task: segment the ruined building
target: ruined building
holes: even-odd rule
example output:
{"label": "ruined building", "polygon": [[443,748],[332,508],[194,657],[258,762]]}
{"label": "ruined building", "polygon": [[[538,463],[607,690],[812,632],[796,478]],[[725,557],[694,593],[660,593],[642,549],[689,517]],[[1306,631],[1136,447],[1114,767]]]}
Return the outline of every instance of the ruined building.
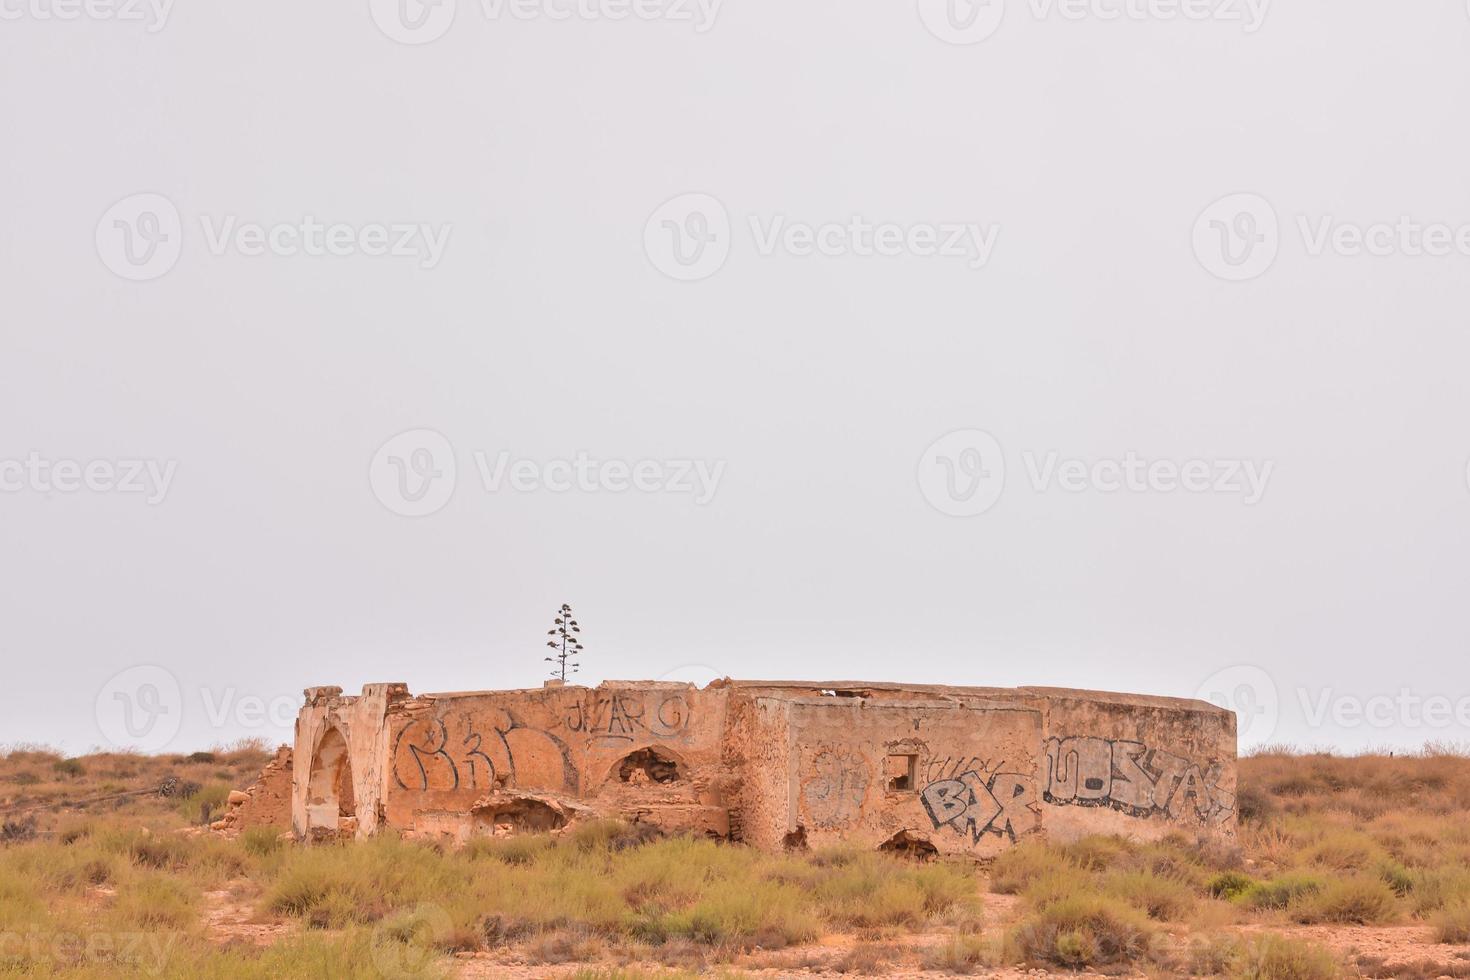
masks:
{"label": "ruined building", "polygon": [[[298,838],[363,837],[387,826],[412,836],[465,840],[475,835],[552,830],[591,816],[607,816],[774,849],[841,842],[924,853],[990,856],[1032,833],[1063,840],[1097,832],[1153,839],[1171,831],[1227,841],[1235,836],[1235,715],[1202,701],[1045,688],[998,689],[849,682],[773,682],[725,680],[705,686],[659,682],[608,682],[592,688],[551,683],[542,689],[411,695],[404,684],[367,684],[359,696],[344,696],[339,687],[311,687],[297,722],[292,767],[280,759],[273,773],[279,789],[290,783],[290,826]],[[253,792],[274,799],[283,794],[258,787]]]}

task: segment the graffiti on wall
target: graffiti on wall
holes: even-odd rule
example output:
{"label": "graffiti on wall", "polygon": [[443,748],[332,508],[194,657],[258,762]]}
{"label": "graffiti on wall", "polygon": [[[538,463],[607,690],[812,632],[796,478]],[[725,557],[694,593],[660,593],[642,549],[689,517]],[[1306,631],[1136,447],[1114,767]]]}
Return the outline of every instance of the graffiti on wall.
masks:
{"label": "graffiti on wall", "polygon": [[977,844],[986,833],[1014,840],[1039,826],[1040,817],[1034,780],[1021,773],[998,771],[987,778],[981,775],[981,770],[972,768],[958,774],[931,781],[918,792],[921,801],[935,829],[948,827]]}
{"label": "graffiti on wall", "polygon": [[1207,822],[1223,820],[1235,810],[1234,796],[1219,785],[1225,773],[1224,765],[1215,761],[1202,768],[1187,758],[1141,742],[1090,737],[1052,738],[1046,742],[1047,775],[1042,796],[1047,803],[1059,805],[1106,806],[1139,817],[1167,816],[1172,819],[1194,818]]}
{"label": "graffiti on wall", "polygon": [[479,721],[468,714],[422,717],[409,721],[395,736],[392,757],[392,770],[395,783],[404,790],[486,791],[505,784],[532,786],[575,792],[579,781],[568,747],[557,735],[522,724],[508,712],[498,709]]}
{"label": "graffiti on wall", "polygon": [[619,692],[597,696],[585,704],[580,699],[570,706],[564,720],[568,731],[602,739],[629,740],[646,735],[658,738],[672,738],[683,734],[690,722],[691,709],[687,699],[680,693],[645,696],[638,694]]}
{"label": "graffiti on wall", "polygon": [[969,771],[986,772],[992,768],[987,760],[973,755],[930,755],[924,759],[920,765],[919,782],[927,784],[945,780],[952,780]]}
{"label": "graffiti on wall", "polygon": [[868,763],[861,754],[846,748],[823,748],[813,755],[802,785],[802,797],[809,820],[816,828],[833,829],[850,825],[859,818],[871,779]]}

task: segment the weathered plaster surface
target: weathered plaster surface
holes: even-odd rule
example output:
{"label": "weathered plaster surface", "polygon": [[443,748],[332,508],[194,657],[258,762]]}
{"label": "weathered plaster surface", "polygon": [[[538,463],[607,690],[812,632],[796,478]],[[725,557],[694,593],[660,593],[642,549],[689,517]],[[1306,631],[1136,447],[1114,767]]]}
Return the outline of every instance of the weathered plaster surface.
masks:
{"label": "weathered plaster surface", "polygon": [[1147,839],[1177,830],[1226,839],[1234,835],[1235,719],[1229,712],[1198,701],[1041,688],[1000,689],[838,682],[752,682],[723,680],[700,689],[688,684],[643,682],[410,696],[404,684],[370,684],[355,698],[335,688],[311,688],[297,725],[291,823],[298,837],[366,836],[385,825],[409,834],[464,840],[473,835],[552,829],[596,815],[744,841],[767,850],[845,842],[874,847],[902,844],[932,853],[989,856],[1034,833],[1064,840],[1088,833],[1119,833]]}

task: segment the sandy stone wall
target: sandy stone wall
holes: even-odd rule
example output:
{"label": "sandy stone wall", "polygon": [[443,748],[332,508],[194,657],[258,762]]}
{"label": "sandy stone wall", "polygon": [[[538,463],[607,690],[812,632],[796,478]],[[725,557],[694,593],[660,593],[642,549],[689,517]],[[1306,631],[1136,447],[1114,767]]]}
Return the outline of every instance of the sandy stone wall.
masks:
{"label": "sandy stone wall", "polygon": [[789,701],[795,805],[789,815],[811,846],[852,843],[865,847],[926,843],[937,852],[989,856],[1038,829],[1039,714],[1027,707],[982,701],[890,701],[822,698]]}
{"label": "sandy stone wall", "polygon": [[291,829],[293,766],[293,753],[290,746],[279,746],[275,756],[264,768],[259,778],[249,788],[231,794],[226,812],[221,819],[211,824],[211,828],[233,837],[246,827],[270,827],[283,832]]}
{"label": "sandy stone wall", "polygon": [[1233,838],[1235,827],[1236,720],[1234,714],[1200,702],[1130,695],[1108,695],[1068,690],[1027,688],[1021,693],[1043,713],[1045,771],[1042,792],[1048,834],[1057,840],[1098,833],[1118,833],[1151,840],[1176,830]]}
{"label": "sandy stone wall", "polygon": [[1231,713],[1197,701],[1040,688],[1003,689],[836,682],[746,682],[723,680],[700,689],[688,684],[643,682],[410,696],[404,684],[368,684],[360,696],[344,696],[338,688],[310,688],[297,727],[290,821],[299,838],[366,836],[385,824],[409,834],[463,841],[474,835],[553,830],[597,815],[744,842],[770,850],[845,842],[910,851],[988,857],[1033,833],[1064,840],[1088,833],[1119,833],[1147,839],[1177,830],[1223,839],[1234,836],[1235,719]]}

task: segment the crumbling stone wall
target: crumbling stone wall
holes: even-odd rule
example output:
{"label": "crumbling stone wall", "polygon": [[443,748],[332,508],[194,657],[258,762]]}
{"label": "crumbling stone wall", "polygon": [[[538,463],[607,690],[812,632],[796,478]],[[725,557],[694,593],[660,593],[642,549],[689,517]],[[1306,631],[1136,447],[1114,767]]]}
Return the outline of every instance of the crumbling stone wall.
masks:
{"label": "crumbling stone wall", "polygon": [[1132,695],[1108,695],[1059,689],[1027,688],[1021,695],[1041,712],[1045,739],[1045,777],[1041,791],[1049,835],[1062,839],[1100,833],[1117,833],[1150,840],[1175,830],[1203,830],[1212,835],[1233,836],[1235,827],[1236,721],[1233,713],[1219,709],[1201,710],[1196,702]]}
{"label": "crumbling stone wall", "polygon": [[654,682],[607,682],[595,688],[549,685],[541,689],[410,696],[404,684],[370,684],[355,698],[335,688],[310,688],[297,727],[291,825],[299,838],[366,836],[385,824],[406,833],[463,841],[475,835],[553,830],[598,815],[740,841],[770,850],[845,842],[930,854],[992,855],[1033,833],[1066,839],[1088,833],[1120,833],[1148,839],[1178,829],[1227,839],[1234,834],[1235,716],[1202,702],[1041,688],[1002,689],[859,683],[744,682],[724,680],[705,686]]}
{"label": "crumbling stone wall", "polygon": [[257,780],[243,791],[232,792],[227,802],[227,809],[223,817],[211,824],[211,828],[233,837],[246,827],[270,827],[285,832],[291,829],[293,766],[293,754],[291,746],[279,746],[275,756],[264,768]]}
{"label": "crumbling stone wall", "polygon": [[762,812],[783,817],[784,825],[747,828],[748,839],[764,848],[791,841],[814,847],[843,843],[910,848],[922,842],[927,853],[990,856],[1038,828],[1039,715],[1026,707],[986,701],[842,699],[819,696],[760,700],[774,716],[771,726],[788,747],[786,778]]}

